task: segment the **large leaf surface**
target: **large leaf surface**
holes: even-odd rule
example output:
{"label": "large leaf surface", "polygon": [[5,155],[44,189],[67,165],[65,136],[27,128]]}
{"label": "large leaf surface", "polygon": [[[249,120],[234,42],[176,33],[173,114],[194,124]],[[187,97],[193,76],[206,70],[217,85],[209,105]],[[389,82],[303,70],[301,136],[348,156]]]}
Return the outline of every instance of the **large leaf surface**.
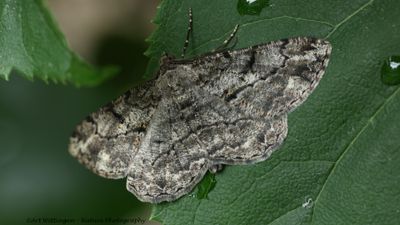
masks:
{"label": "large leaf surface", "polygon": [[400,54],[400,2],[396,0],[370,0],[336,1],[316,0],[312,1],[284,0],[271,1],[259,16],[240,16],[236,8],[237,3],[231,0],[219,1],[194,0],[182,1],[164,0],[161,5],[155,22],[159,24],[159,28],[150,38],[151,46],[147,52],[152,61],[148,68],[148,74],[153,74],[157,69],[159,56],[164,53],[180,55],[187,27],[187,9],[192,6],[194,15],[194,31],[191,38],[188,57],[199,55],[220,46],[236,24],[240,24],[235,49],[295,36],[310,36],[328,39],[332,43],[333,53],[325,75],[319,86],[304,104],[289,115],[289,134],[283,145],[266,162],[245,166],[227,166],[224,171],[216,176],[217,183],[207,197],[200,200],[190,194],[174,202],[155,205],[152,218],[166,224],[330,224],[400,224],[400,86],[385,86],[380,79],[380,68],[385,57]]}
{"label": "large leaf surface", "polygon": [[[59,31],[48,11],[44,6],[41,0],[0,0],[0,78],[8,79],[9,75],[13,69],[17,70],[24,76],[30,79],[38,78],[47,82],[48,80],[58,83],[72,83],[76,85],[96,85],[116,72],[114,68],[106,68],[102,70],[97,70],[86,63],[73,53],[69,49],[62,34]],[[70,15],[73,16],[73,11]]]}

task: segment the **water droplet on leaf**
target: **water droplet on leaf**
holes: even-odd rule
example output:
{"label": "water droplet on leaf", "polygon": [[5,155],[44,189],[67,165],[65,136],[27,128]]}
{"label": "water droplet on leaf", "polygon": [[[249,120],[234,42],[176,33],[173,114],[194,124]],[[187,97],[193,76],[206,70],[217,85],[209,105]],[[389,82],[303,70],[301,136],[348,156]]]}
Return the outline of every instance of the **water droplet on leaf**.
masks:
{"label": "water droplet on leaf", "polygon": [[303,209],[304,208],[308,208],[307,209],[312,207],[313,205],[313,199],[311,198],[306,198],[305,202],[302,204]]}
{"label": "water droplet on leaf", "polygon": [[391,85],[395,85],[400,84],[400,56],[392,56],[388,58],[384,61],[384,62],[381,69],[381,79],[384,84]]}
{"label": "water droplet on leaf", "polygon": [[261,13],[262,9],[268,6],[269,0],[238,0],[237,9],[240,15],[258,15]]}

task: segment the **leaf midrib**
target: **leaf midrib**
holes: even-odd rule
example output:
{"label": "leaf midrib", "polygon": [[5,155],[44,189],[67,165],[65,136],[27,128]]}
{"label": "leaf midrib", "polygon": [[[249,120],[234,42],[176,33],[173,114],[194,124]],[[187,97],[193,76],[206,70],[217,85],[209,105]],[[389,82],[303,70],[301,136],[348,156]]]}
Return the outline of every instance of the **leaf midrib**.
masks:
{"label": "leaf midrib", "polygon": [[[316,198],[315,203],[315,207],[312,209],[314,210],[318,203],[318,201],[328,182],[334,172],[346,154],[356,142],[361,135],[366,131],[369,126],[373,124],[373,120],[378,116],[385,107],[400,91],[400,87],[396,87],[398,88],[383,102],[367,121],[367,123],[366,123],[349,143],[342,152],[334,164],[334,165],[330,171],[321,189]],[[311,220],[311,224],[313,223],[314,217],[314,213]]]}

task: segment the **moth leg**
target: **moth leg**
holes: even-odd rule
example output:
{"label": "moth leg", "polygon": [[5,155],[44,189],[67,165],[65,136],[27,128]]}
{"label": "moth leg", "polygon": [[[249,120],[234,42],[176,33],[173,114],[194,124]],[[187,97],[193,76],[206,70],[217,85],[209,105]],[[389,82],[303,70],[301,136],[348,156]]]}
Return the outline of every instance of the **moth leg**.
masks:
{"label": "moth leg", "polygon": [[222,164],[214,164],[216,165],[212,165],[209,169],[210,173],[216,174],[217,173],[222,171],[224,167],[224,165]]}
{"label": "moth leg", "polygon": [[189,22],[187,32],[186,37],[183,48],[182,52],[181,57],[184,58],[186,51],[187,48],[189,43],[190,33],[191,35],[193,28],[192,30],[193,26],[193,19],[192,8],[189,8],[189,12],[188,14],[189,18]]}

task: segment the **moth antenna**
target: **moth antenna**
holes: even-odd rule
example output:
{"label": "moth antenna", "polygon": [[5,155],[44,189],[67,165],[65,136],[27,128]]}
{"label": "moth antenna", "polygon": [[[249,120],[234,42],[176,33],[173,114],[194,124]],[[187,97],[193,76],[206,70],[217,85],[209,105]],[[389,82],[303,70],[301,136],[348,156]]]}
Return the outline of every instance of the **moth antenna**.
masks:
{"label": "moth antenna", "polygon": [[187,46],[188,48],[190,35],[192,33],[193,23],[193,19],[192,8],[189,8],[189,12],[188,15],[189,19],[189,23],[188,25],[186,37],[183,48],[182,52],[181,57],[184,58],[186,52]]}
{"label": "moth antenna", "polygon": [[[226,40],[224,40],[223,44],[214,50],[212,51],[215,52],[221,50],[226,49],[229,44],[235,36],[238,30],[239,26],[239,24],[237,24],[230,35],[229,36]],[[237,37],[234,45],[235,46],[237,42]]]}

